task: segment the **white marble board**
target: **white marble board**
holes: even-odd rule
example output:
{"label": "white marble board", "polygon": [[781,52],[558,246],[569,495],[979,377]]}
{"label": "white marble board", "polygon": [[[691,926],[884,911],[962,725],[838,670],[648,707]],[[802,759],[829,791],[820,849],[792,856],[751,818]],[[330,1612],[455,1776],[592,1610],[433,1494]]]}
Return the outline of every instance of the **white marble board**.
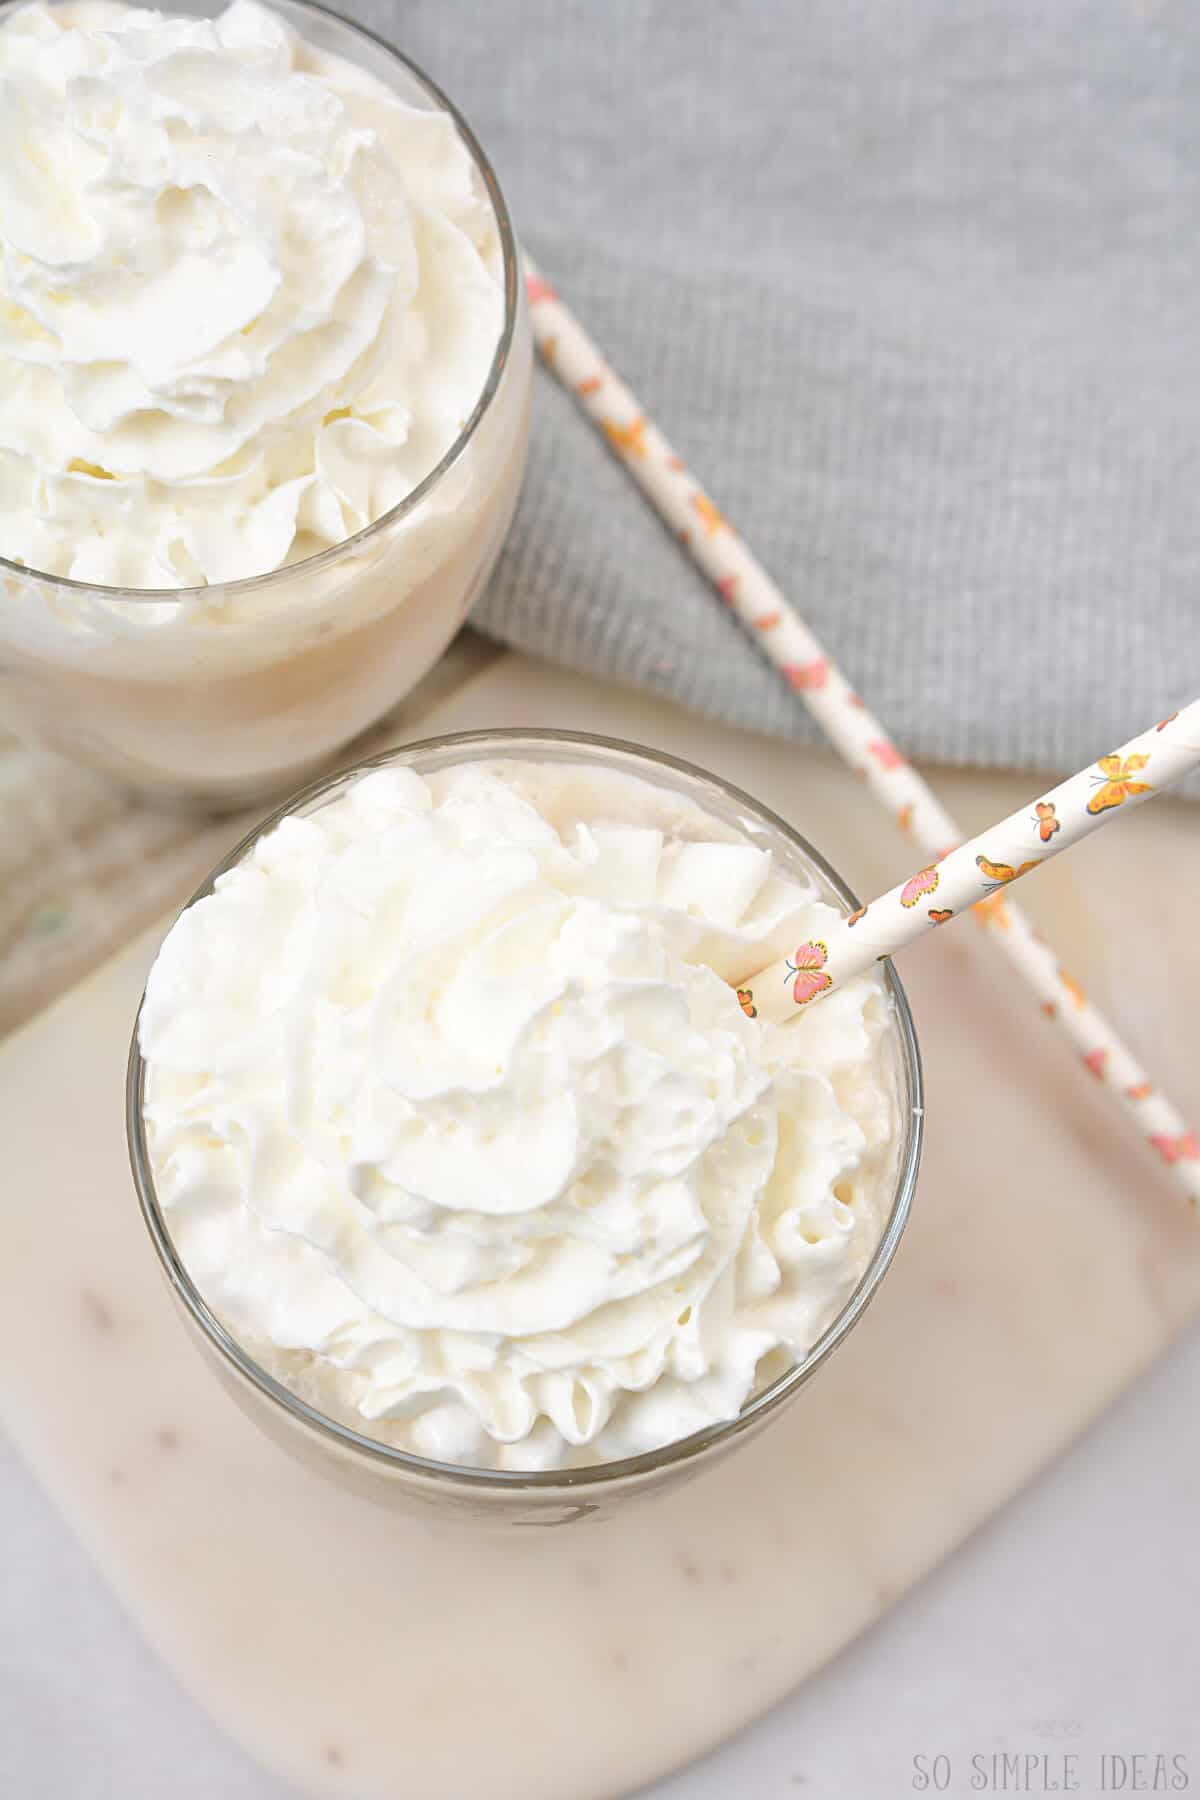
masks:
{"label": "white marble board", "polygon": [[[500,1800],[600,1800],[655,1777],[715,1743],[812,1672],[1010,1495],[1168,1342],[1200,1300],[1200,1237],[1172,1193],[967,923],[907,955],[904,970],[924,1043],[930,1091],[929,1154],[909,1240],[870,1315],[792,1414],[741,1456],[667,1502],[600,1529],[542,1533],[498,1546],[384,1517],[305,1475],[233,1411],[170,1314],[132,1199],[121,1140],[120,1092],[129,1024],[156,934],[142,939],[0,1050],[0,1116],[10,1176],[1,1195],[12,1252],[0,1270],[0,1418],[151,1643],[208,1711],[251,1752],[306,1794],[392,1800],[399,1769],[420,1800],[480,1792]],[[1200,976],[1180,895],[1197,891],[1200,843],[1190,810],[1161,801],[1024,884],[1030,908],[1192,1114],[1200,1110],[1194,1031]],[[651,742],[714,767],[795,820],[863,893],[906,872],[906,852],[850,776],[816,755],[711,726],[645,698],[507,657],[436,709],[422,731],[513,724],[585,727]],[[955,775],[943,785],[968,827],[1011,809],[1029,785],[1018,778]],[[1157,896],[1154,928],[1130,933],[1132,910]]]}

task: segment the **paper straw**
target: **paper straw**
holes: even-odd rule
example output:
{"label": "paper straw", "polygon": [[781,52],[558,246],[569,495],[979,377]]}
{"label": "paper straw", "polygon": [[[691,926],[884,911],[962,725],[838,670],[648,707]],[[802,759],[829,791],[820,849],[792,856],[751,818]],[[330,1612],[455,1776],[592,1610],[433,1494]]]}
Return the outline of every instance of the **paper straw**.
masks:
{"label": "paper straw", "polygon": [[[548,367],[578,400],[641,489],[761,649],[798,694],[835,749],[865,781],[900,828],[932,863],[959,844],[964,837],[927,783],[908,762],[809,629],[557,296],[526,256],[528,289],[535,340]],[[1153,1085],[1126,1046],[1019,909],[1009,902],[1002,888],[974,910],[993,941],[1031,987],[1045,1014],[1065,1033],[1087,1069],[1113,1094],[1194,1205],[1200,1208],[1200,1145],[1170,1101]]]}
{"label": "paper straw", "polygon": [[791,957],[774,962],[738,990],[744,1010],[764,1019],[786,1021],[928,932],[947,923],[1090,835],[1124,808],[1135,807],[1200,765],[1200,700],[1060,784],[852,914],[833,923],[821,936],[799,944]]}

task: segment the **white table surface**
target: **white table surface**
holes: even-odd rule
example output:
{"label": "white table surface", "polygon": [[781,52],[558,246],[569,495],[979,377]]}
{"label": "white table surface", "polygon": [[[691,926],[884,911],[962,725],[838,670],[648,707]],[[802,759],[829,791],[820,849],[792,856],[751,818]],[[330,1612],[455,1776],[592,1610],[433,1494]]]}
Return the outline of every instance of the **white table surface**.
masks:
{"label": "white table surface", "polygon": [[[653,1790],[654,1800],[841,1800],[891,1800],[914,1791],[914,1756],[951,1758],[950,1796],[970,1795],[973,1755],[991,1780],[993,1753],[1047,1755],[1024,1791],[1041,1792],[1073,1752],[1080,1794],[1100,1793],[1100,1756],[1162,1753],[1184,1757],[1192,1791],[1200,1791],[1200,1708],[1196,1707],[1200,1594],[1200,1435],[1195,1425],[1200,1378],[1200,1331],[1193,1331],[1055,1466],[844,1655],[739,1739]],[[138,1637],[25,1468],[10,1451],[0,1451],[0,1797],[18,1800],[286,1800],[286,1789],[257,1769],[209,1724]],[[991,1791],[1018,1791],[1016,1775],[999,1768]]]}

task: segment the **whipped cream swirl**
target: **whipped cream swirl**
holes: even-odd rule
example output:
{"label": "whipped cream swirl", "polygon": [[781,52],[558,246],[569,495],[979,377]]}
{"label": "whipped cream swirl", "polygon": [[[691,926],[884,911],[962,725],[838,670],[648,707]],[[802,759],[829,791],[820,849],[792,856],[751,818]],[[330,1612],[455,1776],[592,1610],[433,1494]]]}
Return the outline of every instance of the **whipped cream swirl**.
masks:
{"label": "whipped cream swirl", "polygon": [[896,1117],[887,1053],[888,1000],[875,977],[847,985],[810,1019],[770,1028],[744,1015],[731,983],[831,917],[831,909],[775,869],[772,858],[697,811],[654,824],[655,789],[632,780],[587,791],[580,774],[502,763],[461,767],[427,781],[400,767],[368,774],[313,815],[287,817],[171,929],[149,978],[141,1020],[148,1142],[159,1197],[178,1251],[212,1307],[261,1363],[328,1413],[422,1456],[481,1467],[546,1468],[639,1453],[735,1415],[756,1386],[804,1352],[841,1308],[865,1265],[889,1202]]}
{"label": "whipped cream swirl", "polygon": [[403,104],[365,72],[309,48],[255,0],[237,0],[216,20],[187,19],[95,0],[51,8],[35,0],[0,23],[0,554],[40,570],[107,585],[166,588],[230,581],[262,573],[342,541],[395,505],[433,468],[461,431],[485,384],[505,317],[496,219],[450,117]]}

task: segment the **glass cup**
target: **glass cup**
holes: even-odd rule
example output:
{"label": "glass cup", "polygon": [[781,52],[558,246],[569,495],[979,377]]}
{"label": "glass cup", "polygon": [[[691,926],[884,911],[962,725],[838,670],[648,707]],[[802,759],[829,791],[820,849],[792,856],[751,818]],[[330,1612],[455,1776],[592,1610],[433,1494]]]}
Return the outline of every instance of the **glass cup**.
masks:
{"label": "glass cup", "polygon": [[[440,1513],[496,1523],[559,1524],[605,1514],[633,1497],[662,1491],[715,1462],[778,1417],[849,1333],[866,1308],[892,1261],[907,1220],[916,1182],[923,1132],[923,1083],[917,1041],[905,992],[889,961],[882,972],[892,1006],[889,1058],[896,1098],[897,1125],[890,1203],[878,1242],[854,1291],[839,1314],[801,1360],[750,1398],[736,1417],[637,1457],[575,1469],[535,1472],[491,1471],[440,1463],[393,1448],[313,1408],[258,1364],[225,1328],[206,1303],[177,1253],[155,1190],[143,1118],[144,1068],[135,1024],[128,1066],[126,1108],[130,1159],[142,1212],[169,1288],[187,1326],[232,1395],[258,1424],[293,1454],[353,1490],[391,1505],[422,1503]],[[797,832],[742,791],[685,762],[637,746],[584,734],[503,730],[449,735],[400,748],[316,782],[274,811],[226,856],[188,904],[207,896],[220,876],[242,860],[260,838],[288,814],[311,815],[330,803],[367,770],[399,764],[426,776],[452,766],[501,760],[625,774],[688,800],[752,845],[770,850],[781,868],[813,883],[820,897],[848,914],[860,903],[843,881]]]}
{"label": "glass cup", "polygon": [[[53,577],[0,557],[0,714],[22,734],[111,774],[134,789],[203,807],[227,808],[270,797],[310,777],[341,747],[393,706],[437,660],[469,612],[494,567],[513,515],[526,460],[532,375],[532,344],[517,246],[505,201],[480,144],[452,103],[413,63],[373,35],[308,0],[271,0],[272,6],[308,44],[363,68],[407,104],[450,114],[494,210],[503,263],[505,322],[484,387],[456,442],[408,497],[361,532],[303,561],[244,580],[190,589],[126,590]],[[171,11],[206,18],[223,10],[224,0],[171,0]],[[0,0],[2,18],[15,0]]]}

